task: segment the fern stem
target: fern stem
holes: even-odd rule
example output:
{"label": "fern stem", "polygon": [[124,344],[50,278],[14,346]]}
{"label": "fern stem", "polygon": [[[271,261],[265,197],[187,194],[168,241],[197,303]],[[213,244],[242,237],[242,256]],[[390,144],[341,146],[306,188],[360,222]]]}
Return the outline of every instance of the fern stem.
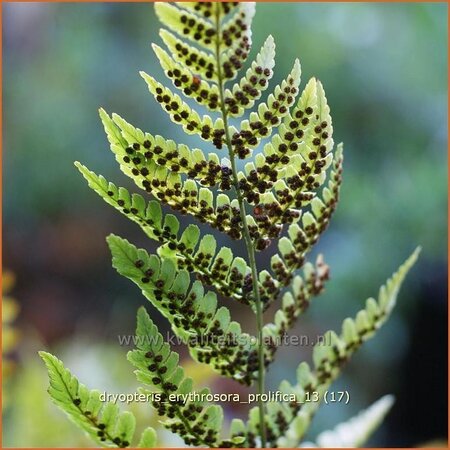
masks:
{"label": "fern stem", "polygon": [[220,4],[219,1],[216,5],[215,23],[216,27],[216,55],[217,75],[222,118],[224,123],[225,139],[231,165],[233,184],[236,194],[239,206],[244,238],[252,276],[252,284],[255,307],[258,342],[258,379],[257,388],[258,394],[259,422],[259,428],[261,443],[261,448],[266,448],[266,435],[265,412],[264,402],[261,397],[265,392],[265,371],[263,329],[263,310],[258,285],[258,274],[255,255],[255,248],[251,238],[248,226],[246,210],[243,197],[239,185],[235,157],[232,146],[231,141],[228,123],[228,116],[224,102],[224,82],[222,72],[220,52]]}

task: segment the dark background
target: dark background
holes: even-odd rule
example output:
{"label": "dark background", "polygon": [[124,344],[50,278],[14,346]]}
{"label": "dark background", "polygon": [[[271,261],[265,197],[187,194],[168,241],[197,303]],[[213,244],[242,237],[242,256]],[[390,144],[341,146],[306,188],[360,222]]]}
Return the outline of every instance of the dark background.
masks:
{"label": "dark background", "polygon": [[[388,392],[397,396],[394,408],[370,445],[412,446],[447,437],[447,69],[447,4],[332,3],[265,3],[256,6],[253,57],[270,32],[277,43],[277,61],[273,86],[287,74],[296,56],[302,61],[302,87],[312,75],[323,81],[332,110],[335,141],[345,142],[345,172],[340,205],[331,226],[317,246],[331,266],[332,279],[326,292],[300,321],[294,332],[316,335],[330,328],[338,329],[345,316],[354,316],[368,296],[376,296],[379,286],[419,244],[424,250],[404,285],[393,317],[350,363],[335,387],[350,390],[350,405],[322,406],[309,437],[346,419]],[[17,282],[13,293],[22,310],[17,324],[22,336],[17,353],[18,366],[11,384],[15,400],[5,413],[4,446],[53,446],[88,445],[47,399],[45,371],[35,352],[43,347],[55,352],[91,387],[135,391],[137,383],[115,336],[133,332],[136,308],[146,302],[136,288],[112,270],[104,236],[113,232],[153,251],[154,244],[145,240],[140,230],[91,192],[72,164],[76,159],[120,185],[131,186],[115,164],[96,112],[100,105],[146,131],[201,146],[200,141],[186,138],[153,101],[137,71],[142,70],[164,79],[149,43],[160,42],[156,18],[151,4],[93,4],[3,3],[4,218],[3,265],[15,273]],[[292,378],[299,360],[310,357],[310,349],[281,349],[269,374],[268,385],[274,389],[282,378]],[[191,367],[194,375],[226,393],[236,387],[212,376],[204,369]],[[240,305],[232,305],[233,314],[252,331],[254,319]],[[168,445],[180,444],[168,433],[161,433],[161,442]],[[246,411],[227,408],[227,417],[244,416]],[[242,250],[222,236],[220,245],[234,245],[237,254]],[[260,268],[267,263],[272,250],[259,259]],[[146,303],[163,330],[168,327]],[[147,410],[138,410],[146,420],[155,420]]]}

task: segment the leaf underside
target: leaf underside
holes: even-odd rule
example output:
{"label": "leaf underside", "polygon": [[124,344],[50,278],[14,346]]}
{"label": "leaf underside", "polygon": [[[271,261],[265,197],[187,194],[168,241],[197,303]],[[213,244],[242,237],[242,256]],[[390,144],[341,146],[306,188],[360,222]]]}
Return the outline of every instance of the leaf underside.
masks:
{"label": "leaf underside", "polygon": [[[329,225],[339,200],[343,165],[343,144],[335,145],[330,108],[321,82],[312,77],[301,91],[301,65],[297,59],[277,85],[272,84],[277,46],[270,35],[255,55],[251,55],[254,2],[155,2],[155,12],[163,26],[159,34],[165,47],[153,43],[153,50],[169,83],[164,84],[145,72],[140,73],[152,97],[185,134],[199,137],[203,150],[137,128],[118,115],[99,111],[108,142],[121,171],[142,191],[136,194],[105,179],[79,162],[75,163],[86,182],[104,201],[139,226],[159,247],[154,255],[113,234],[107,238],[116,271],[136,284],[146,298],[170,324],[174,334],[186,344],[192,358],[213,368],[218,374],[250,386],[258,377],[258,339],[242,331],[240,324],[232,319],[229,308],[219,305],[218,296],[249,306],[255,311],[258,292],[264,312],[275,303],[273,318],[262,327],[264,366],[272,364],[280,341],[324,288],[330,272],[322,254],[313,263],[306,258]],[[179,355],[171,349],[144,308],[138,310],[135,349],[128,353],[128,360],[135,366],[137,379],[146,386],[140,392],[160,394],[150,402],[165,428],[180,435],[187,445],[222,448],[260,446],[261,419],[258,408],[251,408],[248,420],[232,419],[228,438],[220,437],[225,415],[221,407],[201,400],[174,401],[172,394],[186,396],[193,391],[193,381],[179,364]],[[402,282],[419,255],[417,249],[380,290],[377,299],[370,298],[354,318],[345,318],[340,335],[331,330],[313,349],[312,364],[299,363],[295,385],[282,380],[278,391],[293,395],[296,401],[266,403],[264,417],[269,447],[299,447],[326,391],[356,350],[376,333],[392,312]],[[100,392],[87,389],[53,354],[39,352],[49,371],[51,399],[100,446],[129,447],[134,434],[135,420],[131,412],[120,412],[116,404],[100,401]],[[387,395],[352,419],[317,437],[316,443],[302,443],[313,447],[361,446],[383,419],[394,401]],[[268,270],[261,270],[253,280],[251,266],[210,234],[202,234],[197,223],[182,228],[176,215],[187,215],[234,240],[250,242],[255,251],[264,251],[276,242]],[[156,434],[153,428],[144,429],[136,444],[140,448],[156,447]],[[245,160],[241,171],[235,172],[233,158]],[[319,402],[305,402],[305,398],[315,392],[319,394]],[[227,118],[233,118],[233,125],[227,125]],[[198,391],[209,395],[208,387]]]}

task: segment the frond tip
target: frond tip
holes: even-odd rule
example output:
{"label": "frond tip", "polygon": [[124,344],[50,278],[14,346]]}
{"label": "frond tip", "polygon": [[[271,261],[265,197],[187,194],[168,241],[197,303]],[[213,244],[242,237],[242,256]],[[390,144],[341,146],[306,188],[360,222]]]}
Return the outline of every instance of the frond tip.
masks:
{"label": "frond tip", "polygon": [[[101,401],[100,392],[96,390],[89,390],[67,369],[59,359],[47,352],[42,351],[38,353],[47,366],[50,383],[48,391],[54,403],[66,413],[72,421],[86,432],[99,446],[116,447],[129,447],[135,431],[135,418],[131,412],[120,412],[118,406],[114,403]],[[145,439],[149,447],[155,445],[155,439]],[[149,428],[148,435],[156,436],[154,430]]]}
{"label": "frond tip", "polygon": [[245,75],[238,83],[234,84],[232,90],[226,90],[224,94],[224,102],[226,106],[226,110],[234,117],[238,117],[242,115],[246,109],[252,108],[256,100],[260,98],[263,92],[267,89],[269,80],[273,77],[273,68],[275,64],[274,58],[275,56],[275,44],[272,36],[269,36],[251,66],[247,71]]}
{"label": "frond tip", "polygon": [[[388,319],[396,302],[399,290],[407,274],[417,260],[421,248],[417,248],[379,290],[378,299],[369,298],[366,302],[366,306],[353,318],[346,318],[342,325],[342,330],[340,335],[332,331],[325,332],[324,341],[315,345],[313,349],[313,369],[305,361],[300,364],[297,371],[297,384],[293,387],[286,382],[280,383],[280,392],[295,392],[299,403],[283,405],[288,408],[283,408],[284,425],[278,432],[278,438],[271,442],[280,447],[296,447],[303,437],[314,415],[319,407],[324,394],[331,384],[339,375],[343,366],[362,345],[366,341],[371,338]],[[304,402],[307,392],[319,392],[319,401],[313,402]]]}

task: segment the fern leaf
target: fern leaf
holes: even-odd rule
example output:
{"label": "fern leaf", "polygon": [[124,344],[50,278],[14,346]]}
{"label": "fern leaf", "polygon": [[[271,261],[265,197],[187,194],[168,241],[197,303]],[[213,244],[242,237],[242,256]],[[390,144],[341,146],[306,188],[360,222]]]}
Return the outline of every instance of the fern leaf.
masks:
{"label": "fern leaf", "polygon": [[206,107],[212,111],[216,111],[220,110],[221,106],[219,99],[219,88],[215,85],[211,85],[197,76],[187,67],[175,62],[165,51],[155,44],[153,44],[153,48],[167,77],[172,80],[173,85],[183,92],[186,97],[193,98],[199,104]]}
{"label": "fern leaf", "polygon": [[[213,286],[224,296],[231,297],[240,302],[246,304],[250,303],[251,281],[249,274],[250,270],[242,258],[235,258],[229,249],[224,248],[217,254],[215,253],[216,243],[212,235],[205,235],[199,242],[200,233],[197,226],[191,224],[179,236],[179,223],[177,218],[169,213],[163,216],[160,204],[156,201],[145,202],[139,194],[130,194],[125,188],[118,188],[112,183],[108,183],[104,177],[98,176],[77,162],[76,164],[80,171],[87,180],[90,187],[102,197],[105,201],[141,227],[144,232],[151,238],[163,244],[158,251],[166,256],[176,260],[178,267],[196,273],[199,279],[206,284]],[[224,231],[228,216],[223,207],[218,206],[217,226]],[[272,280],[273,285],[277,282]]]}
{"label": "fern leaf", "polygon": [[174,60],[183,67],[188,67],[190,71],[204,79],[215,83],[217,79],[217,70],[215,58],[212,55],[201,50],[180,39],[165,29],[160,29],[160,35],[163,41],[171,53]]}
{"label": "fern leaf", "polygon": [[[245,278],[250,270],[242,258],[234,258],[230,250],[225,247],[215,254],[216,240],[210,235],[204,236],[198,244],[199,234],[198,227],[191,226],[186,229],[181,238],[177,243],[177,248],[171,253],[161,252],[164,259],[172,259],[178,264],[178,268],[183,270],[187,273],[196,273],[198,278],[206,285],[214,286],[221,295],[233,298],[248,305],[249,300],[245,295],[243,288]],[[129,263],[133,263],[140,258],[134,259],[130,256],[137,256],[141,255],[148,259],[148,254],[142,249],[137,249],[127,241],[116,236],[112,235],[108,238],[109,245],[113,244],[116,249],[129,257]],[[226,266],[224,262],[225,258],[231,266]],[[182,254],[179,248],[184,249]],[[121,264],[125,262],[121,260]]]}
{"label": "fern leaf", "polygon": [[[321,234],[325,231],[336,208],[339,197],[342,178],[343,151],[342,144],[339,144],[333,158],[333,166],[330,173],[328,186],[323,189],[320,198],[315,198],[315,192],[305,192],[302,187],[295,188],[294,186],[301,186],[294,180],[288,180],[292,185],[288,187],[283,183],[275,186],[277,197],[270,193],[263,194],[260,199],[260,203],[257,207],[260,213],[255,219],[257,227],[253,234],[256,239],[263,242],[269,239],[277,238],[280,234],[284,224],[295,222],[288,228],[288,236],[281,239],[279,243],[280,254],[272,262],[272,267],[278,280],[284,284],[289,282],[293,272],[301,266],[307,253],[318,240]],[[311,212],[302,213],[302,208],[311,202]],[[302,224],[295,223],[301,218]]]}
{"label": "fern leaf", "polygon": [[[276,444],[280,447],[290,447],[297,446],[311,420],[319,406],[320,402],[307,402],[301,405],[305,398],[305,392],[318,392],[321,400],[324,393],[339,374],[342,366],[365,341],[373,336],[380,327],[389,317],[395,305],[397,296],[402,283],[407,274],[416,261],[420,251],[419,247],[399,268],[379,291],[378,300],[370,299],[366,300],[366,307],[359,312],[354,319],[348,318],[344,320],[340,336],[331,331],[327,332],[324,337],[324,343],[317,343],[313,350],[313,370],[310,369],[307,363],[301,363],[297,372],[297,384],[292,389],[296,393],[298,402],[290,406],[292,418],[285,417],[285,425],[280,431]],[[280,389],[286,387],[285,383]]]}
{"label": "fern leaf", "polygon": [[330,162],[331,157],[327,155],[333,147],[331,118],[324,91],[320,82],[312,78],[304,89],[297,105],[285,118],[279,129],[278,135],[273,136],[272,141],[264,146],[263,154],[258,156],[256,160],[256,166],[248,166],[245,174],[240,174],[241,182],[244,191],[250,194],[247,198],[251,203],[259,203],[259,196],[252,193],[257,189],[258,194],[263,194],[272,188],[277,181],[282,180],[286,182],[288,188],[296,190],[300,187],[305,191],[316,190],[324,181],[323,174]]}
{"label": "fern leaf", "polygon": [[[160,421],[166,428],[179,434],[188,445],[214,447],[218,441],[218,435],[221,429],[223,420],[223,413],[221,408],[215,405],[207,406],[204,401],[190,400],[188,394],[192,393],[193,380],[185,376],[183,368],[179,364],[179,355],[171,350],[169,344],[165,343],[163,338],[143,307],[138,310],[136,335],[137,339],[137,348],[128,353],[128,360],[137,368],[136,374],[139,381],[151,387],[153,392],[159,393],[159,398],[154,398],[152,404],[157,410],[159,415],[166,417]],[[199,394],[208,394],[210,389],[202,389]]]}
{"label": "fern leaf", "polygon": [[237,75],[239,71],[243,66],[247,59],[251,49],[252,43],[252,35],[251,26],[255,11],[255,2],[243,2],[239,4],[239,8],[243,25],[241,28],[241,34],[239,38],[233,40],[231,46],[221,54],[221,71],[222,75],[225,80],[233,80]]}
{"label": "fern leaf", "polygon": [[157,438],[156,433],[154,429],[150,427],[148,427],[142,432],[141,437],[137,446],[139,448],[152,448],[156,447]]}
{"label": "fern leaf", "polygon": [[318,240],[322,233],[326,230],[338,203],[342,178],[342,165],[343,159],[341,146],[339,146],[335,154],[334,165],[330,175],[330,180],[327,187],[324,188],[320,197],[313,198],[311,204],[311,212],[307,212],[302,216],[301,225],[298,223],[291,224],[288,229],[288,235],[281,238],[278,244],[279,253],[273,256],[271,260],[271,267],[275,275],[275,279],[279,281],[282,286],[287,286],[290,282],[295,271],[302,267],[306,255]]}
{"label": "fern leaf", "polygon": [[[73,422],[87,433],[99,446],[116,447],[129,447],[133,437],[135,428],[135,417],[129,412],[120,412],[117,404],[100,401],[100,392],[95,390],[88,390],[69,370],[65,368],[62,362],[54,356],[42,350],[39,354],[47,366],[50,381],[49,394],[57,406],[64,411]],[[155,433],[153,429],[147,433]]]}
{"label": "fern leaf", "polygon": [[[220,52],[225,52],[229,49],[235,49],[237,44],[241,48],[242,43],[249,43],[251,38],[251,23],[255,13],[255,2],[242,2],[232,15],[232,16],[224,21],[221,25],[221,34],[219,40],[219,48]],[[216,7],[219,8],[218,12],[220,22],[220,3],[218,2]]]}
{"label": "fern leaf", "polygon": [[[206,115],[200,117],[198,113],[189,106],[177,95],[149,75],[144,72],[139,72],[146,82],[150,91],[163,110],[167,112],[173,122],[182,126],[184,131],[188,134],[198,134],[204,141],[213,142],[217,149],[221,149],[223,145],[223,137],[225,133],[223,121],[220,117],[214,123],[210,117]],[[171,5],[164,4],[166,7]]]}
{"label": "fern leaf", "polygon": [[212,23],[196,14],[179,8],[172,4],[161,2],[155,2],[155,11],[161,23],[184,39],[188,39],[200,46],[201,46],[212,51],[215,49],[215,41],[213,38],[216,34],[216,30]]}
{"label": "fern leaf", "polygon": [[[311,202],[311,211],[304,214],[301,219],[302,223],[302,229],[296,224],[290,225],[288,233],[290,238],[295,248],[298,253],[297,257],[285,258],[290,272],[301,266],[304,256],[318,240],[321,234],[325,231],[336,208],[339,198],[342,179],[343,149],[341,144],[339,144],[334,156],[333,165],[330,175],[330,179],[327,186],[323,190],[320,197],[314,197]],[[283,210],[283,216],[288,210],[284,205]],[[290,211],[292,215],[296,211]]]}
{"label": "fern leaf", "polygon": [[104,110],[100,108],[100,116],[106,132],[111,148],[122,171],[134,181],[141,188],[148,186],[148,175],[155,172],[159,166],[164,168],[173,173],[185,174],[203,185],[212,187],[218,185],[224,190],[229,189],[229,183],[228,168],[220,164],[218,156],[214,153],[209,153],[207,159],[200,149],[191,149],[183,144],[177,144],[172,140],[168,140],[158,135],[154,136],[134,127],[118,115],[114,113],[111,118]]}
{"label": "fern leaf", "polygon": [[368,408],[360,412],[348,421],[340,424],[332,430],[323,432],[319,434],[316,440],[316,445],[309,443],[302,444],[302,447],[314,447],[325,448],[348,447],[358,448],[365,444],[372,434],[379,426],[391,408],[394,402],[394,398],[390,395],[386,395],[374,403]]}
{"label": "fern leaf", "polygon": [[256,112],[251,113],[249,119],[241,122],[239,131],[230,126],[232,137],[231,142],[234,152],[239,158],[243,159],[251,154],[251,149],[255,148],[263,138],[269,137],[273,129],[280,124],[282,118],[288,114],[289,107],[294,103],[300,81],[301,70],[299,61],[297,59],[287,79],[275,87],[273,94],[269,95],[267,102],[259,104]]}
{"label": "fern leaf", "polygon": [[[145,177],[152,180],[148,190],[160,201],[167,204],[173,209],[183,214],[189,213],[203,223],[207,223],[214,228],[226,233],[235,240],[241,237],[239,225],[234,219],[239,213],[236,200],[230,201],[226,194],[220,194],[214,206],[212,193],[206,188],[198,188],[192,179],[181,184],[179,176],[173,177],[157,171]],[[151,201],[147,204],[139,194],[130,194],[125,188],[117,187],[102,176],[94,173],[78,162],[74,163],[87,181],[89,186],[108,203],[142,227],[149,237],[164,242],[168,239],[160,239],[162,233],[155,234],[154,220],[152,216],[154,208],[160,208],[158,202]]]}
{"label": "fern leaf", "polygon": [[[144,249],[138,249],[127,241],[111,234],[107,239],[113,258],[113,266],[119,273],[134,282],[141,290],[143,294],[162,315],[167,318],[175,334],[187,344],[191,354],[197,361],[210,364],[215,371],[245,384],[250,384],[254,378],[254,368],[249,366],[248,354],[255,351],[255,339],[242,331],[238,323],[230,320],[230,313],[226,307],[217,308],[217,298],[212,292],[204,293],[202,283],[198,281],[191,285],[190,274],[186,269],[178,270],[172,259],[159,258],[155,255],[149,255]],[[228,278],[228,285],[232,286],[234,282]]]}
{"label": "fern leaf", "polygon": [[[326,180],[326,171],[333,161],[333,157],[330,153],[333,148],[334,143],[332,137],[333,130],[331,122],[330,109],[328,105],[324,90],[320,81],[316,82],[317,99],[316,108],[306,107],[301,124],[306,123],[309,127],[304,137],[303,143],[300,147],[299,156],[304,160],[300,165],[301,170],[296,173],[291,170],[286,170],[284,178],[288,187],[294,191],[294,203],[299,190],[305,192],[312,192],[317,190]],[[302,109],[294,109],[294,114],[301,115]],[[289,139],[293,133],[289,130],[284,136],[285,140],[288,133]],[[304,106],[300,101],[300,108]]]}
{"label": "fern leaf", "polygon": [[250,109],[261,96],[263,92],[267,89],[269,80],[272,78],[273,72],[275,52],[275,44],[272,36],[269,36],[260,51],[243,78],[239,82],[235,84],[231,90],[227,89],[224,94],[224,102],[226,106],[226,110],[232,117],[240,117],[246,109]]}
{"label": "fern leaf", "polygon": [[[329,267],[324,263],[322,255],[318,255],[315,265],[308,263],[303,268],[304,277],[298,275],[293,279],[289,291],[285,292],[282,298],[281,308],[276,311],[273,323],[267,323],[263,328],[264,342],[274,342],[274,344],[267,347],[265,360],[267,365],[273,361],[276,349],[276,343],[281,341],[286,332],[293,326],[300,315],[305,312],[313,298],[318,296],[325,290],[325,283],[329,278]],[[265,303],[266,310],[271,303]]]}
{"label": "fern leaf", "polygon": [[[214,3],[210,2],[176,2],[177,6],[191,11],[197,14],[202,16],[206,19],[211,20],[216,13],[215,7]],[[220,16],[226,15],[235,10],[239,4],[238,2],[222,2],[217,5],[221,8],[220,12]]]}
{"label": "fern leaf", "polygon": [[163,228],[170,223],[175,223],[179,226],[177,219],[172,215],[167,215],[164,223],[160,204],[156,201],[152,201],[147,204],[141,195],[135,194],[131,195],[124,187],[118,187],[101,176],[97,175],[76,161],[75,164],[88,182],[88,185],[104,200],[131,220],[139,225],[150,238],[163,243],[168,243],[171,247],[175,245],[176,240],[172,234]]}
{"label": "fern leaf", "polygon": [[[254,13],[254,5],[250,3],[239,4],[239,6],[229,3],[219,3],[215,4],[208,2],[179,2],[177,6],[188,9],[197,14],[201,15],[209,21],[216,13],[215,7],[224,9],[218,16],[232,12],[239,8],[239,13],[235,20],[241,20],[244,26],[239,38],[232,41],[232,46],[222,51],[220,72],[222,76],[225,80],[230,80],[234,78],[247,58],[251,47],[251,23]],[[181,39],[177,37],[166,29],[162,29],[159,34],[171,53],[174,60],[195,74],[214,83],[218,84],[219,72],[215,57],[208,51],[204,51],[193,46]]]}

